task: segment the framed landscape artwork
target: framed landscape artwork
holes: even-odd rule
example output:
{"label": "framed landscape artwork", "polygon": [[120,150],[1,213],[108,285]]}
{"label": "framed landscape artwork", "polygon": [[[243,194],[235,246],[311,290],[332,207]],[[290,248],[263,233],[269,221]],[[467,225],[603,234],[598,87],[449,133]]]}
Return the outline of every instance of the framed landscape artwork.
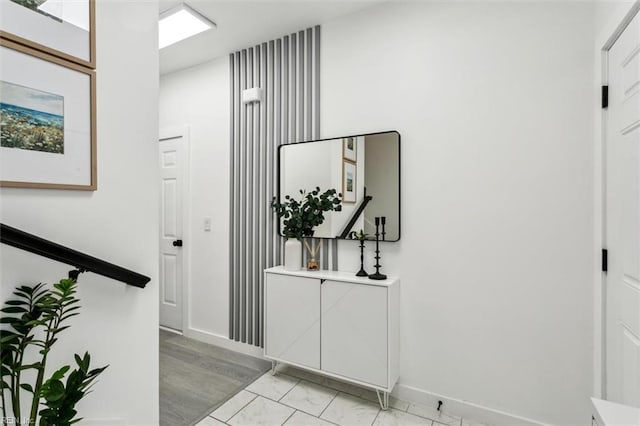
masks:
{"label": "framed landscape artwork", "polygon": [[0,39],[0,149],[0,186],[95,190],[97,186],[96,177],[95,79],[95,72],[83,67],[4,39]]}
{"label": "framed landscape artwork", "polygon": [[0,0],[0,36],[4,38],[27,46],[80,65],[95,69],[95,0]]}
{"label": "framed landscape artwork", "polygon": [[343,158],[351,161],[356,163],[357,157],[357,141],[355,137],[349,137],[343,139]]}
{"label": "framed landscape artwork", "polygon": [[351,203],[355,203],[357,201],[356,172],[356,164],[347,160],[343,160],[342,187],[342,202],[347,204]]}

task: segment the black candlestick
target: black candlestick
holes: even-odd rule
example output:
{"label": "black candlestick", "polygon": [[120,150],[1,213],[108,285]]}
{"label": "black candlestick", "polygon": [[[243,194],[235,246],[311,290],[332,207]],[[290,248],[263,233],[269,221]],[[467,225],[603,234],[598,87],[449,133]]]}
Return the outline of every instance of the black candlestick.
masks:
{"label": "black candlestick", "polygon": [[380,219],[379,217],[375,217],[376,232],[375,237],[376,235],[376,251],[375,249],[376,257],[375,255],[376,263],[375,265],[376,271],[374,274],[369,275],[369,279],[379,280],[383,280],[387,278],[387,276],[379,272],[381,266],[379,263],[380,257],[379,252],[380,254],[379,247],[379,235],[380,237],[379,231]]}
{"label": "black candlestick", "polygon": [[386,221],[386,217],[382,216],[381,219],[382,230],[381,234],[382,236],[382,240],[385,241],[385,237],[386,233],[385,229]]}
{"label": "black candlestick", "polygon": [[368,276],[368,273],[364,270],[363,263],[363,257],[364,241],[362,238],[360,241],[360,255],[361,265],[360,269],[356,274],[356,276],[362,276],[360,277]]}

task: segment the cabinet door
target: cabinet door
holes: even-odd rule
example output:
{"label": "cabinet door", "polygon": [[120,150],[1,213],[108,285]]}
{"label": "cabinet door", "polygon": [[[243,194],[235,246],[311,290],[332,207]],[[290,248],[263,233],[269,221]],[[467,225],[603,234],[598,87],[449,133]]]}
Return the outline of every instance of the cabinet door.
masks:
{"label": "cabinet door", "polygon": [[313,368],[319,369],[320,365],[320,280],[275,274],[266,274],[265,287],[265,356]]}
{"label": "cabinet door", "polygon": [[331,281],[327,280],[321,286],[322,325],[321,330],[321,370],[382,387],[387,387],[387,339],[387,291],[385,287]]}

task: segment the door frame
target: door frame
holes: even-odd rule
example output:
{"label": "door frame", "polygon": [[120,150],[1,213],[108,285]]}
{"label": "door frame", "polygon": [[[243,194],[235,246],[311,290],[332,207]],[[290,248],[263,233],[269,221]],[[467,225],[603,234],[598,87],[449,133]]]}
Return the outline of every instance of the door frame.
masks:
{"label": "door frame", "polygon": [[596,61],[595,80],[598,99],[596,103],[597,109],[596,117],[601,117],[594,120],[594,134],[595,138],[594,149],[594,243],[594,280],[593,291],[594,301],[593,310],[594,314],[593,331],[593,366],[594,370],[593,381],[593,393],[595,397],[607,399],[607,349],[606,345],[607,333],[607,274],[602,271],[601,258],[601,250],[606,248],[607,235],[606,231],[606,195],[607,157],[606,159],[608,109],[602,108],[600,100],[601,86],[609,86],[609,72],[608,63],[609,51],[632,20],[640,11],[640,0],[634,0],[623,15],[615,16],[612,21],[606,23],[603,31],[596,38],[596,58],[600,57],[600,61]]}
{"label": "door frame", "polygon": [[[162,128],[159,131],[158,144],[162,141],[181,138],[183,145],[182,192],[182,237],[183,241],[182,252],[182,310],[182,329],[180,332],[184,335],[186,329],[190,328],[189,317],[190,319],[190,296],[191,292],[189,279],[191,267],[191,261],[190,250],[192,231],[190,217],[191,208],[190,179],[191,160],[190,139],[190,129],[188,125],[182,126]],[[175,330],[165,328],[157,324],[164,330],[175,332]],[[160,235],[161,229],[159,224],[158,233],[158,239]],[[162,209],[160,203],[157,208]]]}

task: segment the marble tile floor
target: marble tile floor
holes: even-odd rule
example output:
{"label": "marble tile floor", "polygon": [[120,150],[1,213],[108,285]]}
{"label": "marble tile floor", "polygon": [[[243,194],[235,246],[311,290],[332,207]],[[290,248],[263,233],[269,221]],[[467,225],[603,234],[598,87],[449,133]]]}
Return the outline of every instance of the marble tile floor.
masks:
{"label": "marble tile floor", "polygon": [[421,406],[390,397],[389,410],[383,412],[378,405],[376,393],[370,390],[287,366],[281,367],[275,376],[268,372],[246,387],[202,420],[195,426],[273,426],[277,425],[294,426],[415,426],[485,426],[480,423],[448,413],[439,412],[434,408]]}

